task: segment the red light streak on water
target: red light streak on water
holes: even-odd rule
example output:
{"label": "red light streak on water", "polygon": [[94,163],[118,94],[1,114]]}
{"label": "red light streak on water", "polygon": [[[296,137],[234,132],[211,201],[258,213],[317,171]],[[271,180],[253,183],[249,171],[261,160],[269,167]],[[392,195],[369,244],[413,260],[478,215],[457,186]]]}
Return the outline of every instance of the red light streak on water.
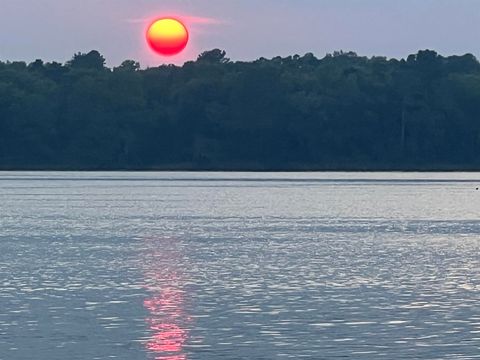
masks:
{"label": "red light streak on water", "polygon": [[144,306],[149,314],[146,320],[147,325],[152,335],[145,345],[148,352],[155,354],[155,360],[187,360],[187,356],[184,353],[184,347],[189,337],[188,323],[190,319],[184,308],[185,306],[185,293],[182,287],[182,280],[181,273],[176,269],[174,264],[178,263],[175,257],[181,256],[173,251],[164,251],[162,246],[154,246],[155,249],[154,254],[147,255],[145,278],[146,276],[146,288],[152,295],[144,301]]}

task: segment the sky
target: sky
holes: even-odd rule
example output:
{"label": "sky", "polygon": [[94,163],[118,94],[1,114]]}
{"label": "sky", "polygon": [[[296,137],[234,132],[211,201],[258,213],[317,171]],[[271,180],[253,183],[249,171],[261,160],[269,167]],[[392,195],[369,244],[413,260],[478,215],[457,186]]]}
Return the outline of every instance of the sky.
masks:
{"label": "sky", "polygon": [[[336,50],[353,51],[366,56],[373,55],[402,58],[421,49],[433,49],[444,55],[471,53],[480,58],[480,0],[80,0],[0,0],[0,60],[21,60],[29,62],[38,58],[48,61],[65,61],[70,59],[74,53],[96,49],[106,57],[109,65],[114,67],[126,59],[139,60],[143,67],[159,65],[163,63],[181,63],[196,58],[202,51],[218,48],[227,50],[227,56],[234,60],[252,60],[262,57],[284,56],[312,52],[319,57]],[[153,19],[164,16],[175,16],[183,20],[190,29],[191,41],[184,53],[174,58],[163,58],[151,53],[144,39],[146,27]]]}

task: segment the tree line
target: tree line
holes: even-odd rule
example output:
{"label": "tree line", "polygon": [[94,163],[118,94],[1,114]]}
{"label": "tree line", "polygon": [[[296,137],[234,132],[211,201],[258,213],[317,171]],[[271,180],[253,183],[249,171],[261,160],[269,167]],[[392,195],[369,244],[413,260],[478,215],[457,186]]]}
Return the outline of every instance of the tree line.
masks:
{"label": "tree line", "polygon": [[259,59],[251,62],[231,61],[222,50],[216,49],[201,54],[196,61],[187,62],[183,66],[165,65],[142,70],[137,62],[129,60],[114,68],[106,67],[105,58],[97,51],[76,54],[65,64],[37,60],[29,64],[22,62],[0,62],[0,169],[112,170],[116,169],[173,170],[441,170],[480,169],[480,64],[472,54],[444,57],[434,51],[424,50],[400,60],[381,57],[363,57],[351,52],[336,52],[319,59],[312,54]]}

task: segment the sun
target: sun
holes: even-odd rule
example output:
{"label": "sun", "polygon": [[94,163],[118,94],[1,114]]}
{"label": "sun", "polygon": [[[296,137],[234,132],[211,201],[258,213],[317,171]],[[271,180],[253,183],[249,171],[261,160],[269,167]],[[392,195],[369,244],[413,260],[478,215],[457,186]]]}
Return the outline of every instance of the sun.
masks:
{"label": "sun", "polygon": [[147,42],[153,51],[162,56],[173,56],[182,52],[187,46],[189,39],[189,33],[185,25],[179,20],[172,18],[163,18],[155,21],[149,26],[146,35]]}

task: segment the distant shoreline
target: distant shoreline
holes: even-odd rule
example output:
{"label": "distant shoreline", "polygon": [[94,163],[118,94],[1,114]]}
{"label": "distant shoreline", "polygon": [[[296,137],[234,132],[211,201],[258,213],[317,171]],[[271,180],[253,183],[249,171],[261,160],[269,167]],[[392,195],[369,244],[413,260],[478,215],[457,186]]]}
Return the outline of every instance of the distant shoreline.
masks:
{"label": "distant shoreline", "polygon": [[344,171],[353,172],[456,172],[480,172],[480,62],[471,54],[445,57],[432,50],[424,50],[400,60],[381,57],[362,57],[353,52],[336,52],[320,59],[311,54],[259,59],[252,62],[231,61],[221,49],[215,49],[201,54],[198,59],[181,66],[163,66],[141,70],[137,62],[129,60],[112,69],[105,66],[105,58],[97,51],[76,54],[67,64],[38,60],[30,64],[22,62],[0,62],[0,170],[50,171],[190,171],[307,172]]}
{"label": "distant shoreline", "polygon": [[203,169],[180,168],[144,169],[118,168],[119,169],[105,168],[92,169],[78,168],[11,168],[1,169],[0,167],[0,172],[86,172],[84,173],[103,172],[111,173],[120,172],[143,173],[163,173],[174,172],[197,173],[285,173],[476,173],[480,173],[480,168],[476,169],[460,168],[456,169],[448,168],[432,168],[426,169],[422,168],[400,169],[346,169],[342,168],[334,169],[211,169],[207,168]]}

